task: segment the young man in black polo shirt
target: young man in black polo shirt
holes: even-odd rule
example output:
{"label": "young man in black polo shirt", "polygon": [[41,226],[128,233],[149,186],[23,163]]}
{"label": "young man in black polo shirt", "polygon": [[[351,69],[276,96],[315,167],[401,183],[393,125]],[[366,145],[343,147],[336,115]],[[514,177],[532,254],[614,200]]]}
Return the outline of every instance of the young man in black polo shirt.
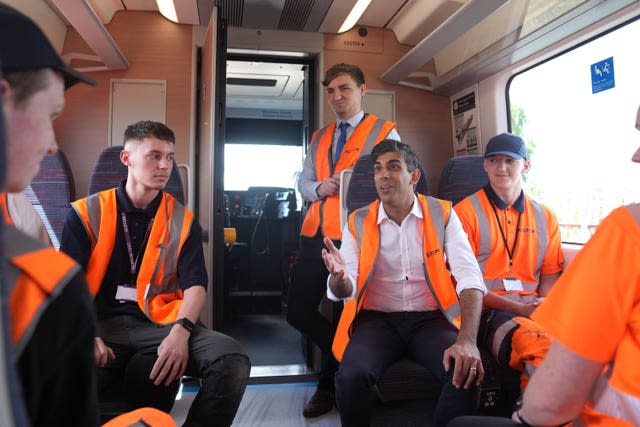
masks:
{"label": "young man in black polo shirt", "polygon": [[[202,379],[202,384],[187,417],[186,426],[229,426],[233,421],[249,377],[250,363],[239,343],[227,336],[208,329],[197,323],[205,298],[207,279],[202,248],[202,230],[192,213],[163,190],[169,178],[173,164],[175,137],[170,129],[158,122],[143,121],[131,125],[126,129],[120,159],[128,168],[128,177],[118,187],[89,196],[73,203],[63,231],[60,249],[72,257],[84,268],[90,292],[94,295],[98,324],[95,349],[100,399],[124,394],[123,381],[130,381],[131,370],[126,369],[132,357],[155,358],[149,372],[137,372],[133,374],[148,377],[161,397],[163,387],[174,386],[184,373]],[[124,396],[138,405],[146,405],[145,396]]]}

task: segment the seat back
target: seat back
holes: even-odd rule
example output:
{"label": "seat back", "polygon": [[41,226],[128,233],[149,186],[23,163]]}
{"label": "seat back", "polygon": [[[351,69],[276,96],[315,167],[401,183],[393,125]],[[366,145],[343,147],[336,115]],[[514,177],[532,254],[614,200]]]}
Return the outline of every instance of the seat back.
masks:
{"label": "seat back", "polygon": [[[347,215],[359,208],[368,205],[378,197],[375,185],[373,167],[370,154],[360,157],[354,165],[348,187],[346,189],[346,204]],[[416,191],[421,194],[428,195],[426,176],[422,167],[420,165],[421,176],[416,186]]]}
{"label": "seat back", "polygon": [[56,153],[46,155],[41,162],[39,173],[35,176],[30,185],[25,188],[25,194],[40,216],[54,247],[58,248],[67,213],[70,206],[70,201],[75,200],[75,186],[72,172],[67,159],[62,151],[58,149]]}
{"label": "seat back", "polygon": [[449,160],[442,171],[440,180],[439,189],[437,197],[441,199],[450,200],[454,205],[463,199],[479,190],[488,183],[488,177],[483,166],[483,156],[479,155],[468,155],[454,157]]}
{"label": "seat back", "polygon": [[[122,180],[126,179],[128,172],[127,166],[122,163],[120,159],[120,153],[124,147],[122,146],[110,146],[103,149],[95,163],[89,182],[88,195],[112,188],[117,187]],[[176,164],[174,160],[170,177],[164,190],[172,195],[177,200],[184,205],[184,192],[179,172]]]}

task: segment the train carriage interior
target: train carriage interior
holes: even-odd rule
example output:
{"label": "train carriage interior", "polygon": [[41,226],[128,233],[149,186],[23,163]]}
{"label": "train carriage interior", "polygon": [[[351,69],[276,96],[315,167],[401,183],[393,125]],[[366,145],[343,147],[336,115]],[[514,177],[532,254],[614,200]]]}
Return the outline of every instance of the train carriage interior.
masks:
{"label": "train carriage interior", "polygon": [[[599,166],[598,159],[586,156],[612,141],[605,161],[614,164],[634,147],[633,136],[613,130],[624,126],[612,124],[611,109],[635,111],[639,91],[637,45],[640,34],[640,1],[623,0],[149,0],[0,0],[36,20],[65,60],[97,81],[97,87],[73,87],[66,92],[66,108],[54,125],[59,146],[69,170],[68,193],[78,198],[87,196],[94,166],[102,150],[121,145],[124,126],[141,119],[164,122],[176,132],[175,165],[180,171],[185,205],[193,210],[204,231],[203,244],[210,285],[200,322],[240,340],[252,360],[251,380],[233,426],[336,426],[341,424],[337,409],[315,420],[302,418],[302,407],[314,391],[320,367],[320,350],[287,322],[289,272],[298,255],[300,230],[307,206],[296,186],[313,131],[335,119],[320,82],[327,67],[340,62],[359,64],[367,78],[363,110],[397,123],[402,140],[413,147],[422,163],[428,195],[458,199],[483,185],[486,177],[479,167],[485,143],[491,136],[507,131],[524,135],[535,165],[526,179],[527,189],[558,213],[567,263],[573,258],[608,211],[629,200],[631,184],[612,191],[613,181],[638,182],[638,172],[619,167],[607,180],[583,173]],[[373,425],[382,426],[424,425],[423,395],[404,394],[414,375],[390,384],[404,397],[381,399]],[[514,390],[500,389],[500,374],[495,373],[479,404],[479,412],[510,414]],[[180,423],[199,383],[186,378],[171,415]],[[593,77],[610,86],[609,72],[613,73],[613,57],[617,68],[614,86],[596,88]],[[40,172],[37,186],[53,175]],[[466,155],[469,162],[449,161]],[[565,162],[569,156],[582,166]],[[560,63],[574,54],[573,63]]]}

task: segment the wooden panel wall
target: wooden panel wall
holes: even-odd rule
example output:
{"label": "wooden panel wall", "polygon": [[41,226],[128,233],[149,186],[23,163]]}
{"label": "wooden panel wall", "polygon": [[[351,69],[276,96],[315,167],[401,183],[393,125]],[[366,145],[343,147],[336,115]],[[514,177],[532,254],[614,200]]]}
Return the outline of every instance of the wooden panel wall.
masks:
{"label": "wooden panel wall", "polygon": [[[410,50],[410,46],[399,44],[392,31],[377,28],[365,27],[369,33],[364,38],[358,34],[358,26],[352,30],[338,35],[325,35],[324,67],[327,69],[334,64],[342,62],[358,65],[364,71],[367,88],[372,89],[396,91],[396,116],[402,141],[413,147],[423,164],[427,175],[429,190],[433,196],[437,191],[441,170],[452,155],[451,117],[449,109],[449,98],[419,89],[384,82],[378,77]],[[325,121],[330,120],[335,116],[326,101],[324,107]]]}
{"label": "wooden panel wall", "polygon": [[[68,157],[74,174],[77,197],[85,197],[89,177],[98,154],[108,143],[110,79],[159,79],[167,81],[166,111],[167,124],[176,134],[176,162],[189,163],[189,145],[191,140],[190,117],[192,98],[191,90],[192,50],[192,26],[172,23],[156,12],[122,11],[115,14],[112,20],[106,27],[131,66],[125,71],[106,71],[87,73],[98,82],[97,88],[79,84],[66,91],[66,106],[62,116],[56,120],[55,125],[59,145]],[[63,53],[93,53],[76,31],[70,28],[66,38]]]}

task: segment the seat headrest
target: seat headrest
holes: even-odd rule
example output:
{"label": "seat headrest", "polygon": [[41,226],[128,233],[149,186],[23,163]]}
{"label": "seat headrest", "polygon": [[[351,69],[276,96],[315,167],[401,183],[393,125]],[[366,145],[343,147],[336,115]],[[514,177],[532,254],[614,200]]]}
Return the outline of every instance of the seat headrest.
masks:
{"label": "seat headrest", "polygon": [[[103,149],[97,159],[90,177],[88,191],[88,195],[112,188],[116,187],[126,178],[128,173],[127,166],[122,163],[120,159],[120,153],[124,147],[120,146],[110,146]],[[164,190],[172,195],[177,200],[184,205],[184,192],[177,166],[174,159],[174,162],[170,177]]]}

